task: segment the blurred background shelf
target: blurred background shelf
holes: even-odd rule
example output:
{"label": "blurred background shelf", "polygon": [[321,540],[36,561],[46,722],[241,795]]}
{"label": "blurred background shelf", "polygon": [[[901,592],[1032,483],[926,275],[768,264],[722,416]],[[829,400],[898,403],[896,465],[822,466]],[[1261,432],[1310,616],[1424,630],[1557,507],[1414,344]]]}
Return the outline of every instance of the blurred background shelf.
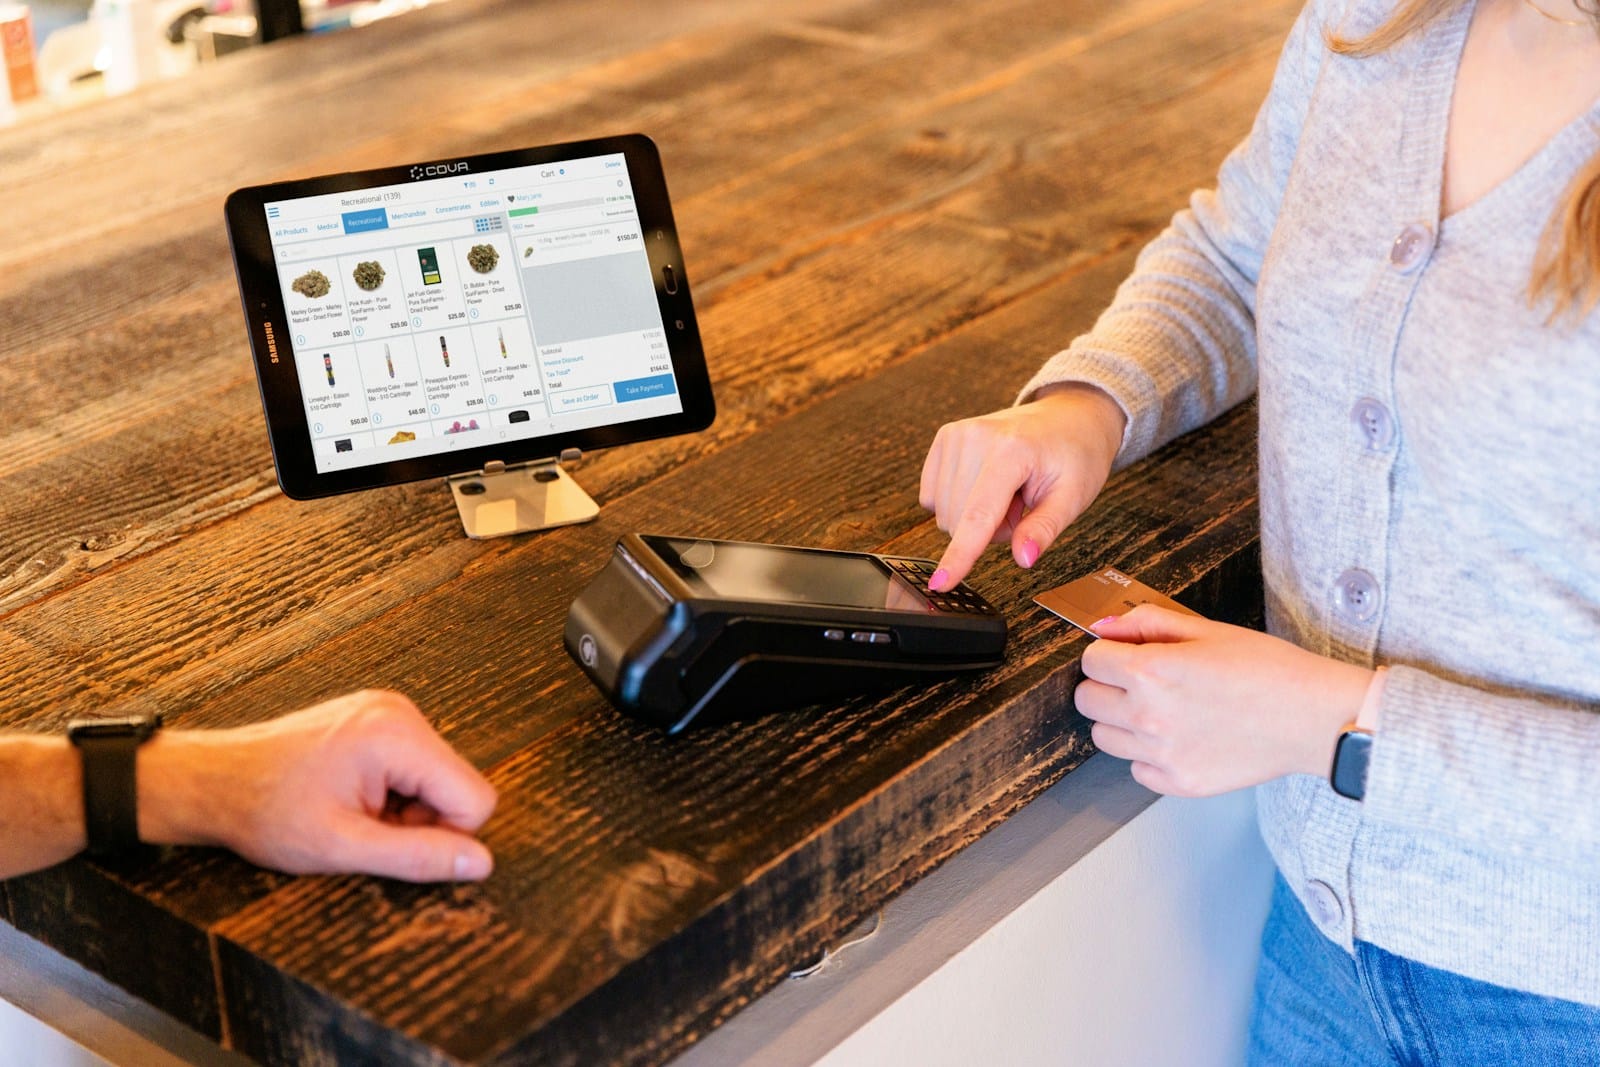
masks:
{"label": "blurred background shelf", "polygon": [[201,65],[242,50],[289,36],[354,29],[446,1],[443,0],[138,0],[37,0],[29,4],[40,97],[15,103],[16,121],[45,121],[59,108],[128,91],[146,82],[179,77]]}

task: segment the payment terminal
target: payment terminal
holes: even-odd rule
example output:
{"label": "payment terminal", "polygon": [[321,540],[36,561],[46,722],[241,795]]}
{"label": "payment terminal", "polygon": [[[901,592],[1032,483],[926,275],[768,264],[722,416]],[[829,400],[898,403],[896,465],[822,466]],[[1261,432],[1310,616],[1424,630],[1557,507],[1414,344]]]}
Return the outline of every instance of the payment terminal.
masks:
{"label": "payment terminal", "polygon": [[936,565],[926,560],[755,543],[630,533],[617,542],[611,559],[571,605],[565,627],[565,648],[618,709],[672,732],[848,696],[863,691],[933,681],[954,672],[994,667],[1003,661],[1007,630],[1002,615],[965,584],[945,593],[930,593],[926,584]]}

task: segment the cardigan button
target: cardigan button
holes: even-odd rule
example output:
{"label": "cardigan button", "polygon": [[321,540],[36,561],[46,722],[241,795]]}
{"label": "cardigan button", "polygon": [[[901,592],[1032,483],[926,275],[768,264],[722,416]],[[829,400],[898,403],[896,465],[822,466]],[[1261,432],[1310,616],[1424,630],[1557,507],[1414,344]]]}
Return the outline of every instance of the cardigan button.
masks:
{"label": "cardigan button", "polygon": [[1342,903],[1336,891],[1323,880],[1309,880],[1306,885],[1306,894],[1312,916],[1318,926],[1327,929],[1338,926],[1342,920],[1344,912]]}
{"label": "cardigan button", "polygon": [[1426,225],[1412,224],[1405,227],[1395,238],[1389,253],[1389,260],[1392,266],[1403,273],[1412,271],[1426,259],[1433,247],[1433,233]]}
{"label": "cardigan button", "polygon": [[1364,623],[1374,618],[1378,612],[1380,599],[1378,582],[1372,574],[1359,568],[1349,568],[1337,578],[1335,586],[1335,606],[1340,615],[1353,622]]}
{"label": "cardigan button", "polygon": [[1372,398],[1362,398],[1356,403],[1351,412],[1351,417],[1362,436],[1364,442],[1369,449],[1375,451],[1385,451],[1392,443],[1395,435],[1393,419],[1383,404]]}

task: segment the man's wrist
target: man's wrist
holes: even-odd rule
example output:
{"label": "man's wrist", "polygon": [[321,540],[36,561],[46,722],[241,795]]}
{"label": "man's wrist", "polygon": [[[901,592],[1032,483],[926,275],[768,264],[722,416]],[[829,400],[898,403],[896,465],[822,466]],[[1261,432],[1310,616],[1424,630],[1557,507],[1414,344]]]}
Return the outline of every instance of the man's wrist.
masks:
{"label": "man's wrist", "polygon": [[36,735],[19,736],[7,741],[12,761],[6,765],[15,767],[18,781],[51,784],[32,798],[38,806],[29,812],[29,819],[37,823],[29,829],[43,830],[46,837],[59,845],[63,851],[47,862],[57,862],[83,850],[87,843],[86,826],[82,801],[82,765],[79,751],[62,735]]}
{"label": "man's wrist", "polygon": [[13,877],[59,863],[82,851],[86,844],[80,755],[62,734],[7,732],[0,736],[0,879]]}
{"label": "man's wrist", "polygon": [[161,731],[140,748],[137,759],[139,835],[144,842],[167,845],[225,845],[225,828],[231,797],[226,781],[225,752],[215,743],[217,731],[170,731]]}

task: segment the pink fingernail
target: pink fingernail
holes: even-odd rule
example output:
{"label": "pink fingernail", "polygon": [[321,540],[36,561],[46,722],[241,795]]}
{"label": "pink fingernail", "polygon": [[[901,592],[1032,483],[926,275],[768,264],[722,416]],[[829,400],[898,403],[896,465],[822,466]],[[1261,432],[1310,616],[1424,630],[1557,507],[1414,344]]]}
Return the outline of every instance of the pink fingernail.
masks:
{"label": "pink fingernail", "polygon": [[949,583],[949,575],[946,569],[938,568],[929,579],[928,586],[930,591],[937,592],[947,591],[943,588]]}
{"label": "pink fingernail", "polygon": [[1031,568],[1039,557],[1040,549],[1036,541],[1029,537],[1018,547],[1018,560],[1024,568]]}
{"label": "pink fingernail", "polygon": [[1092,624],[1090,628],[1096,631],[1101,627],[1108,623],[1116,621],[1118,616],[1112,615],[1103,618]]}

